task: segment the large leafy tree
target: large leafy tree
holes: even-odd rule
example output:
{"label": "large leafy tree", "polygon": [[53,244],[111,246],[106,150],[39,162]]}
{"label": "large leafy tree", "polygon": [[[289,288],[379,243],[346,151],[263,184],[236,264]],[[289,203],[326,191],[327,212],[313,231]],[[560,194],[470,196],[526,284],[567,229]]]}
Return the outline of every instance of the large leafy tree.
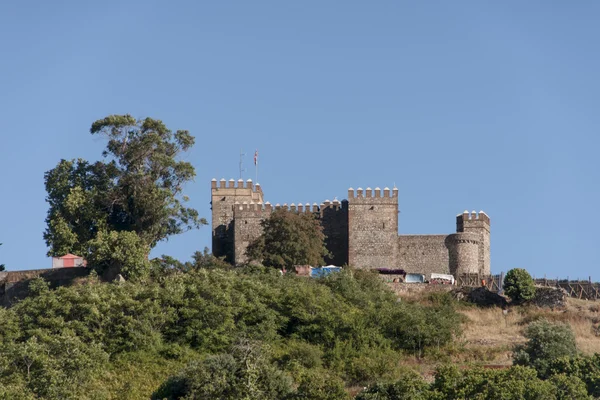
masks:
{"label": "large leafy tree", "polygon": [[316,218],[311,214],[294,213],[283,209],[278,209],[268,218],[261,222],[263,232],[259,238],[248,245],[247,254],[250,259],[262,262],[265,266],[281,268],[297,265],[322,265],[324,258],[328,253],[325,247],[325,237],[322,226]]}
{"label": "large leafy tree", "polygon": [[43,237],[49,247],[48,256],[64,255],[69,252],[87,256],[92,242],[98,248],[98,232],[134,232],[139,238],[141,244],[149,249],[168,237],[200,226],[207,223],[205,219],[199,217],[197,211],[184,205],[187,198],[182,192],[184,184],[195,177],[195,169],[189,162],[178,160],[179,156],[193,146],[195,138],[183,129],[172,133],[162,121],[149,118],[138,120],[129,115],[112,115],[93,123],[90,132],[108,139],[103,154],[104,160],[91,163],[85,160],[61,160],[56,167],[45,174],[45,184],[48,195],[47,200],[50,206],[46,220],[47,227]]}

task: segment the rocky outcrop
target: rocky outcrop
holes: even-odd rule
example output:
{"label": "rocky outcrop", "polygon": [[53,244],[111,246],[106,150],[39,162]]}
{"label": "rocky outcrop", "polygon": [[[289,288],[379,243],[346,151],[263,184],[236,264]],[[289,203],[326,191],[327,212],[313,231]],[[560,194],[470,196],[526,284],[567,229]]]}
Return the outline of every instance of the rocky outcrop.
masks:
{"label": "rocky outcrop", "polygon": [[538,307],[555,309],[556,308],[562,308],[566,306],[567,299],[568,295],[566,291],[562,288],[552,287],[536,286],[536,290],[534,298],[527,303]]}
{"label": "rocky outcrop", "polygon": [[481,307],[498,307],[505,308],[507,305],[507,300],[502,296],[483,287],[461,287],[455,289],[451,292],[456,299],[469,302]]}

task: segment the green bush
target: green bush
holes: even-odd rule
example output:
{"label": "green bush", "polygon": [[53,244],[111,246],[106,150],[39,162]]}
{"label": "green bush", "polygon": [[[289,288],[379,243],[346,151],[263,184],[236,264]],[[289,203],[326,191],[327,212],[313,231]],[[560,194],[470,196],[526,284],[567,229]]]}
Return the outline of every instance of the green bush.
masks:
{"label": "green bush", "polygon": [[411,370],[402,371],[400,379],[393,383],[378,383],[371,386],[357,395],[354,400],[427,400],[431,398],[431,393],[428,385],[419,374]]}
{"label": "green bush", "polygon": [[[399,376],[399,361],[408,354],[442,351],[460,330],[461,318],[451,305],[436,301],[433,305],[398,303],[395,296],[376,275],[367,271],[346,271],[318,280],[279,274],[272,269],[203,268],[177,269],[158,268],[153,280],[147,276],[142,280],[107,284],[91,278],[80,285],[50,289],[44,280],[34,280],[31,286],[32,295],[9,309],[0,309],[0,386],[6,391],[19,387],[23,393],[42,398],[60,397],[66,390],[75,395],[86,389],[92,398],[116,396],[147,397],[173,373],[164,364],[179,368],[194,359],[206,360],[215,355],[230,354],[232,347],[241,340],[257,341],[273,349],[265,363],[274,366],[273,374],[285,373],[295,378],[295,387],[301,387],[303,377],[318,372],[326,377],[312,393],[306,383],[296,394],[316,398],[324,393],[339,393],[339,387],[346,385],[367,385],[381,380],[392,381]],[[189,364],[194,371],[201,367],[203,376],[213,376],[218,365],[227,367],[226,359],[211,359],[210,363]],[[176,392],[178,383],[193,384],[185,371],[171,378],[170,391]],[[28,346],[37,346],[35,362],[29,368],[20,361],[27,357]],[[76,353],[66,356],[60,355],[61,341],[64,349]],[[115,379],[122,383],[120,387],[105,383]]]}
{"label": "green bush", "polygon": [[592,398],[588,394],[585,383],[581,379],[576,376],[568,376],[564,374],[559,374],[551,377],[549,381],[556,387],[556,396],[557,400],[587,400]]}
{"label": "green bush", "polygon": [[431,388],[431,398],[438,400],[464,399],[495,400],[499,399],[508,400],[556,400],[556,388],[549,382],[543,381],[538,378],[535,370],[524,367],[514,367],[503,370],[488,370],[477,368],[461,371],[456,366],[444,366],[437,369],[435,380]]}
{"label": "green bush", "polygon": [[524,269],[516,268],[508,271],[505,277],[503,286],[505,294],[510,297],[513,301],[518,303],[527,300],[531,300],[535,295],[535,288],[533,280],[529,273]]}
{"label": "green bush", "polygon": [[588,394],[596,398],[600,398],[600,354],[597,353],[591,356],[584,356],[580,355],[573,357],[562,357],[551,361],[548,371],[548,375],[561,375],[568,376],[570,379],[577,378],[584,382],[586,386]]}
{"label": "green bush", "polygon": [[552,361],[562,357],[576,356],[577,352],[575,337],[569,325],[561,323],[551,323],[545,319],[533,322],[525,329],[524,336],[528,339],[525,344],[516,346],[514,352],[514,364],[519,365],[530,366],[536,369],[541,377],[547,377]]}
{"label": "green bush", "polygon": [[243,341],[232,347],[230,353],[213,355],[201,361],[193,362],[177,375],[166,381],[153,396],[153,400],[185,398],[203,400],[215,399],[230,400],[246,399],[251,400],[277,400],[284,399],[292,393],[291,378],[270,364],[260,345],[249,341]]}
{"label": "green bush", "polygon": [[315,369],[311,369],[300,375],[297,380],[299,384],[295,393],[289,396],[288,400],[347,400],[350,398],[344,387],[344,381],[338,377],[323,370]]}

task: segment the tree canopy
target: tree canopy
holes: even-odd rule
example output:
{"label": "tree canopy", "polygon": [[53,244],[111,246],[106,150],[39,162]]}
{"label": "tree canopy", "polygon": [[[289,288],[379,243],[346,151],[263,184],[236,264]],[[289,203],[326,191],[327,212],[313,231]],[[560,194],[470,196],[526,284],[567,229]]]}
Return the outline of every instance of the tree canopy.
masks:
{"label": "tree canopy", "polygon": [[521,302],[527,300],[531,300],[535,295],[535,288],[533,280],[530,274],[524,269],[516,268],[508,271],[505,277],[503,287],[506,294],[508,296],[515,302]]}
{"label": "tree canopy", "polygon": [[140,244],[149,249],[168,237],[200,226],[207,223],[205,219],[199,217],[197,211],[184,205],[188,198],[182,194],[184,184],[194,179],[195,171],[190,162],[178,160],[179,156],[194,145],[194,137],[184,130],[171,132],[162,121],[149,118],[138,120],[129,115],[113,115],[92,123],[90,133],[107,138],[107,144],[103,153],[104,161],[89,162],[83,159],[71,160],[61,160],[55,168],[45,173],[45,184],[49,208],[46,220],[47,226],[43,236],[49,248],[48,256],[57,256],[73,253],[87,257],[93,244],[98,247],[99,232],[105,232],[104,237],[110,237],[109,232],[132,232],[139,237]]}
{"label": "tree canopy", "polygon": [[322,265],[328,252],[325,246],[325,236],[321,225],[314,215],[287,211],[282,209],[278,209],[272,213],[270,217],[265,219],[261,223],[263,234],[249,245],[246,254],[250,259],[262,262],[265,266],[281,268],[290,268],[294,265]]}

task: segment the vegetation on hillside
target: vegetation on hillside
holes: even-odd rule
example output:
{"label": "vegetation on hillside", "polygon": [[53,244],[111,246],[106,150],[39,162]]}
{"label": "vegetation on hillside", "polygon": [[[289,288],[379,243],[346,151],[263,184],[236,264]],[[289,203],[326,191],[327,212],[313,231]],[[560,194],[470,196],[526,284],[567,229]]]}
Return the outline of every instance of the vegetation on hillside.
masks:
{"label": "vegetation on hillside", "polygon": [[93,276],[73,286],[51,290],[41,278],[31,282],[31,296],[8,309],[0,309],[0,399],[78,399],[82,398],[121,399],[151,398],[156,399],[350,399],[353,391],[359,400],[414,399],[584,399],[599,395],[600,362],[598,356],[578,356],[567,328],[543,319],[534,321],[525,330],[528,341],[515,349],[529,356],[515,359],[518,366],[497,370],[440,365],[430,382],[408,367],[407,361],[416,359],[445,360],[444,353],[456,352],[456,340],[460,335],[462,319],[455,300],[445,293],[426,296],[426,301],[399,301],[375,273],[353,269],[321,279],[302,278],[263,267],[236,269],[208,263],[212,256],[197,252],[194,263],[157,262],[144,280],[105,284]]}
{"label": "vegetation on hillside", "polygon": [[516,346],[514,358],[515,364],[520,365],[527,365],[535,368],[540,376],[545,377],[548,375],[548,371],[550,363],[558,358],[575,356],[577,352],[575,337],[572,330],[569,325],[561,323],[552,323],[543,319],[531,323],[525,328],[524,336],[528,339],[525,344]]}
{"label": "vegetation on hillside", "polygon": [[[204,379],[212,380],[215,374],[231,381],[260,379],[263,373],[274,380],[236,389],[249,399],[279,398],[280,389],[292,396],[300,396],[303,392],[340,393],[339,387],[372,384],[379,380],[393,380],[399,376],[401,358],[445,345],[459,332],[461,319],[451,304],[423,305],[397,302],[395,297],[374,274],[361,271],[348,272],[318,280],[279,275],[271,269],[233,270],[201,268],[182,273],[178,270],[165,270],[144,282],[102,284],[92,279],[85,284],[51,290],[40,279],[31,283],[33,295],[7,310],[0,310],[0,351],[3,367],[0,371],[0,382],[10,395],[21,393],[48,399],[94,397],[115,398],[118,393],[131,393],[128,398],[146,398],[161,387],[159,393],[176,393],[181,384],[192,391]],[[134,364],[145,376],[141,382],[132,381],[108,384],[122,370],[127,371]],[[257,364],[250,368],[238,349],[245,344]],[[317,375],[321,377],[321,389],[308,384]],[[160,369],[164,363],[171,364],[167,372]]]}

